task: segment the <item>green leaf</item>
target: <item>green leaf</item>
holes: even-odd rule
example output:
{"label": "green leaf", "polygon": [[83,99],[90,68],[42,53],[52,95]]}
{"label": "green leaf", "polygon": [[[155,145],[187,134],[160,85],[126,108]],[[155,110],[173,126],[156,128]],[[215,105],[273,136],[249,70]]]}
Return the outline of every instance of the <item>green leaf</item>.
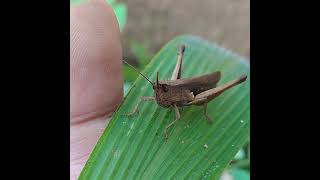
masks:
{"label": "green leaf", "polygon": [[124,96],[126,96],[128,92],[132,85],[130,82],[124,82],[124,88],[123,86],[124,90]]}
{"label": "green leaf", "polygon": [[72,6],[84,3],[84,2],[88,2],[88,0],[70,0],[70,5]]}
{"label": "green leaf", "polygon": [[240,160],[245,158],[245,151],[242,149],[240,149],[234,158],[236,160]]}
{"label": "green leaf", "polygon": [[116,1],[114,0],[107,0],[105,1],[111,5]]}
{"label": "green leaf", "polygon": [[139,75],[140,74],[136,74],[138,73],[136,72],[128,66],[126,65],[124,65],[123,68],[122,72],[124,73],[122,73],[124,77],[125,82],[126,81],[135,81]]}
{"label": "green leaf", "polygon": [[229,173],[233,178],[235,180],[250,180],[250,175],[248,171],[237,168],[233,168],[235,169],[231,169]]}
{"label": "green leaf", "polygon": [[249,159],[244,159],[236,161],[229,166],[230,169],[235,168],[240,168],[245,169],[249,171],[250,171],[250,163]]}
{"label": "green leaf", "polygon": [[140,65],[144,66],[149,62],[151,55],[141,43],[134,41],[132,41],[130,45],[130,48],[132,52],[137,59]]}
{"label": "green leaf", "polygon": [[112,3],[111,5],[114,12],[118,21],[120,31],[122,31],[127,19],[127,6],[123,3]]}
{"label": "green leaf", "polygon": [[208,42],[193,36],[180,36],[171,41],[156,54],[142,73],[154,81],[158,70],[161,79],[170,77],[176,63],[177,45],[182,44],[186,45],[182,68],[182,77],[184,78],[201,75],[219,70],[223,74],[219,85],[239,77],[243,73],[248,75],[247,81],[227,91],[208,104],[208,113],[214,122],[210,126],[203,114],[203,107],[193,106],[180,108],[181,119],[169,130],[169,138],[167,142],[163,137],[164,127],[175,119],[175,110],[162,108],[154,102],[142,102],[139,107],[140,113],[134,116],[129,117],[124,114],[131,112],[141,96],[148,96],[153,95],[152,86],[143,77],[139,76],[119,107],[96,145],[78,179],[140,179],[198,179],[202,178],[219,179],[220,175],[237,153],[249,139],[249,112],[250,70],[248,62],[228,51]]}

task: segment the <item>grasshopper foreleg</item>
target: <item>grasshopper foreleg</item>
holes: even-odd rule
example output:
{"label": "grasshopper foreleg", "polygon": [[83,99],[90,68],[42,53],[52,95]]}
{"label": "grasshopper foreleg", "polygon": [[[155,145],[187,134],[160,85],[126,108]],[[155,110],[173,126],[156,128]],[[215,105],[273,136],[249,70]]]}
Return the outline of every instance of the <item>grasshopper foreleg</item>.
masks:
{"label": "grasshopper foreleg", "polygon": [[178,107],[175,105],[173,105],[173,106],[175,110],[175,120],[168,125],[166,126],[165,131],[165,139],[169,138],[168,137],[168,134],[167,133],[168,129],[180,119],[180,115]]}
{"label": "grasshopper foreleg", "polygon": [[141,102],[144,101],[151,101],[155,100],[155,97],[151,96],[145,96],[141,97],[139,101],[134,108],[135,109],[131,112],[125,115],[130,116],[131,116],[137,113],[139,114],[139,109],[138,108]]}

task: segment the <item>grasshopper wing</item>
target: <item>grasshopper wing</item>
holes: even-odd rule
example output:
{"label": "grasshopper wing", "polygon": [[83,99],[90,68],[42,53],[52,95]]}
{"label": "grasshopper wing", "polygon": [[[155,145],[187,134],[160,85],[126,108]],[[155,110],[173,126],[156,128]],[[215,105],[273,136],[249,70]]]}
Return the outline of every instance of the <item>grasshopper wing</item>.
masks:
{"label": "grasshopper wing", "polygon": [[215,87],[219,81],[221,77],[221,73],[218,71],[209,74],[190,78],[186,79],[168,80],[170,81],[162,82],[170,86],[174,86],[175,88],[179,88],[189,90],[195,94],[193,95],[196,95],[202,92]]}

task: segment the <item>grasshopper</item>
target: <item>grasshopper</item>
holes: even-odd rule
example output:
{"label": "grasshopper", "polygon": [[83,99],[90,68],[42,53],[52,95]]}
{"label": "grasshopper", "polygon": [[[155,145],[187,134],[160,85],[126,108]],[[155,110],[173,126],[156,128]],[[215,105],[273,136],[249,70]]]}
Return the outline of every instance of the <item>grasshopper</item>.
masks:
{"label": "grasshopper", "polygon": [[247,77],[246,75],[242,75],[238,78],[234,80],[228,82],[220,86],[216,87],[221,77],[220,70],[206,75],[183,79],[181,77],[181,69],[183,57],[183,54],[185,50],[185,45],[180,45],[178,51],[177,62],[172,75],[171,80],[159,80],[159,73],[157,72],[156,82],[151,82],[146,76],[141,73],[131,65],[124,60],[123,61],[131,67],[146,79],[152,85],[154,92],[154,96],[142,96],[132,112],[127,114],[129,116],[139,112],[138,108],[139,104],[143,101],[156,101],[158,105],[164,108],[174,108],[175,112],[175,120],[169,124],[165,128],[165,138],[168,138],[167,130],[180,119],[180,113],[178,107],[194,105],[204,107],[204,115],[209,123],[213,123],[211,119],[207,113],[207,104],[212,100],[221,94],[226,90],[245,81]]}

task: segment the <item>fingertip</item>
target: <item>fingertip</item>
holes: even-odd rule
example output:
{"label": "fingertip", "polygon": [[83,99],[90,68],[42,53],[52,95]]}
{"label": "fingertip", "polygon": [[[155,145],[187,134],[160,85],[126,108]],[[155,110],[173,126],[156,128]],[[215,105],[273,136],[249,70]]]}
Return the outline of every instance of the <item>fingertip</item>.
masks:
{"label": "fingertip", "polygon": [[70,109],[71,119],[77,119],[79,121],[84,118],[90,118],[104,115],[114,110],[122,98],[123,89],[122,71],[122,51],[120,39],[120,35],[117,20],[110,6],[104,1],[95,0],[72,8],[70,12],[70,104]]}

